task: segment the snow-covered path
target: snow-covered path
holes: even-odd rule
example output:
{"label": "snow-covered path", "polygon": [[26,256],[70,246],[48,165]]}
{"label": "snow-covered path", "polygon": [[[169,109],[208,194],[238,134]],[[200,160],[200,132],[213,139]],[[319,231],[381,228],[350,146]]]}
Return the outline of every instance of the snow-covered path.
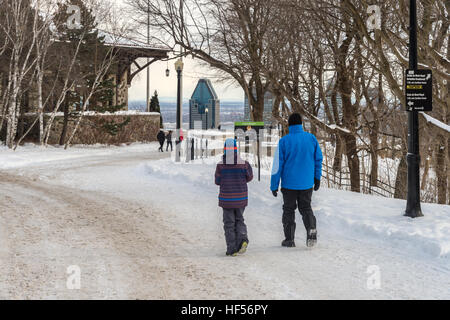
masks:
{"label": "snow-covered path", "polygon": [[[214,161],[190,165],[177,165],[153,151],[157,147],[145,145],[109,149],[97,149],[43,152],[25,149],[16,153],[0,150],[0,266],[0,298],[61,298],[195,299],[311,299],[450,298],[450,260],[448,256],[445,216],[450,217],[449,206],[424,205],[427,218],[417,222],[421,227],[416,230],[411,221],[398,215],[390,217],[403,206],[403,202],[324,189],[314,195],[314,209],[317,214],[320,234],[318,247],[310,251],[304,247],[304,231],[299,222],[297,233],[297,249],[281,248],[281,200],[272,198],[267,186],[267,176],[260,182],[250,184],[250,204],[246,214],[251,244],[246,255],[233,258],[225,257],[221,213],[217,207],[216,190],[212,180]],[[66,288],[67,268],[73,264],[81,268],[81,290],[70,290]],[[367,285],[372,265],[380,270],[380,289],[370,290]],[[440,242],[426,233],[443,232]]]}

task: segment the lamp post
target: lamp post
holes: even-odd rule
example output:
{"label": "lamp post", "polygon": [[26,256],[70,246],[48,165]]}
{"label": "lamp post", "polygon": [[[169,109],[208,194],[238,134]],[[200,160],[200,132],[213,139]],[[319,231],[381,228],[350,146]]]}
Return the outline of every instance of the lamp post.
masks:
{"label": "lamp post", "polygon": [[177,73],[177,112],[176,127],[177,131],[176,152],[176,157],[175,161],[180,163],[180,156],[181,140],[180,138],[181,134],[182,112],[182,73],[184,65],[184,64],[181,58],[177,60],[175,64],[175,68]]}
{"label": "lamp post", "polygon": [[208,130],[208,112],[209,112],[208,108],[205,109],[206,115],[206,130]]}
{"label": "lamp post", "polygon": [[[408,112],[408,152],[407,156],[408,172],[408,185],[407,206],[405,216],[414,218],[423,216],[420,203],[420,173],[419,134],[419,127],[418,110],[413,110]],[[409,69],[413,70],[417,70],[418,63],[417,54],[417,13],[416,0],[410,0],[410,30],[409,53]]]}
{"label": "lamp post", "polygon": [[[149,112],[150,112],[150,64],[147,68],[147,74],[146,93],[146,111]],[[147,0],[147,19],[148,17],[147,26],[147,43],[149,46],[150,42],[150,0]],[[147,58],[147,65],[149,62],[149,58]]]}

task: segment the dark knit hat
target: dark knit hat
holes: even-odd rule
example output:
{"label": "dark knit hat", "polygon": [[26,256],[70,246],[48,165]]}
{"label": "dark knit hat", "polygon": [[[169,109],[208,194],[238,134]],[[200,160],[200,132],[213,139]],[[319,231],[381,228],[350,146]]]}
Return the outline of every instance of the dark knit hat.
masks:
{"label": "dark knit hat", "polygon": [[295,113],[291,114],[288,120],[288,122],[289,126],[300,125],[302,125],[302,119],[300,114],[298,113]]}

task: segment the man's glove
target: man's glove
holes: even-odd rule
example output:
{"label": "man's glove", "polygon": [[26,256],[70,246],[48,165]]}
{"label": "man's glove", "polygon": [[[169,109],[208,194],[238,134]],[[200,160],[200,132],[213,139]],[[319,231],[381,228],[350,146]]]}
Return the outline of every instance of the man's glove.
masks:
{"label": "man's glove", "polygon": [[314,179],[314,191],[318,191],[320,187],[320,180],[319,180],[315,178]]}
{"label": "man's glove", "polygon": [[274,190],[276,191],[272,191],[273,196],[276,197],[277,197],[278,191],[279,190]]}

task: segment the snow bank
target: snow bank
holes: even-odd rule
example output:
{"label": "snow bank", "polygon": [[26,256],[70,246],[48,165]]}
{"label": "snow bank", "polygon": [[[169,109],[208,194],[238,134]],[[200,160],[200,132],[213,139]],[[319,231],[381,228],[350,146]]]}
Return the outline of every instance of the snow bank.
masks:
{"label": "snow bank", "polygon": [[[421,204],[425,217],[414,220],[403,216],[406,205],[405,201],[367,195],[325,188],[324,182],[322,188],[313,195],[313,208],[317,216],[321,233],[348,235],[350,239],[358,239],[362,241],[379,242],[380,246],[391,246],[401,251],[406,250],[426,258],[450,259],[450,205]],[[152,181],[165,190],[170,191],[167,197],[173,196],[170,190],[184,190],[177,193],[177,203],[188,204],[193,199],[197,199],[198,210],[214,210],[217,206],[217,187],[214,183],[215,164],[219,161],[221,156],[218,156],[189,163],[174,163],[173,158],[147,162],[137,167],[124,167],[114,174],[124,178],[135,177],[134,183],[139,183],[143,179]],[[0,170],[36,167],[42,164],[55,164],[55,170],[64,163],[104,156],[137,153],[146,153],[157,149],[157,144],[136,144],[118,147],[98,145],[92,146],[77,145],[65,151],[62,147],[50,147],[44,148],[29,143],[14,152],[0,145]],[[270,170],[261,170],[261,182],[257,181],[257,169],[253,168],[255,179],[249,186],[249,209],[259,215],[272,219],[281,215],[281,197],[273,198],[269,190]],[[85,179],[87,189],[105,188],[109,181],[103,181],[102,185],[96,185],[98,178],[94,177],[92,181]],[[72,177],[64,177],[68,181],[72,181]]]}
{"label": "snow bank", "polygon": [[441,129],[450,133],[450,126],[430,116],[424,112],[421,112],[422,116],[423,115],[427,122],[428,122]]}
{"label": "snow bank", "polygon": [[0,170],[36,166],[45,163],[72,161],[77,159],[88,158],[94,156],[103,156],[126,152],[132,152],[155,150],[159,144],[155,143],[148,144],[138,143],[127,145],[117,146],[103,145],[99,144],[93,145],[75,145],[65,150],[63,146],[52,146],[42,147],[38,145],[30,143],[28,143],[23,146],[19,146],[16,151],[11,150],[5,146],[1,145],[0,148]]}
{"label": "snow bank", "polygon": [[[119,116],[138,115],[146,116],[153,115],[160,115],[160,113],[154,112],[143,112],[135,110],[125,110],[123,111],[117,111],[112,113],[110,112],[104,112],[88,111],[82,112],[83,116]],[[28,112],[30,113],[25,113],[25,116],[37,116],[37,112]],[[65,113],[61,112],[56,112],[55,115],[57,117],[63,117]],[[43,114],[46,116],[50,116],[54,113],[47,113]]]}
{"label": "snow bank", "polygon": [[[426,258],[439,258],[450,259],[450,206],[429,204],[423,204],[422,207],[425,217],[414,220],[403,216],[406,205],[405,200],[398,200],[330,189],[323,188],[314,194],[313,206],[321,233],[337,233],[347,235],[362,241],[379,242],[380,246],[390,245],[402,251],[406,250]],[[215,165],[221,157],[216,157],[188,164],[179,164],[175,165],[168,159],[150,162],[139,168],[139,175],[146,175],[166,181],[167,187],[187,189],[194,193],[203,195],[208,198],[208,202],[215,201],[217,190],[213,178]],[[249,185],[249,209],[265,216],[281,215],[280,201],[272,197],[269,191],[270,179],[269,171],[263,170],[260,184],[256,180]],[[177,199],[183,201],[189,202],[189,199]],[[256,169],[253,170],[256,178]]]}
{"label": "snow bank", "polygon": [[[251,245],[246,255],[234,259],[226,258],[221,211],[217,204],[218,187],[214,183],[215,165],[221,156],[196,161],[190,164],[174,163],[172,159],[156,160],[168,155],[157,152],[157,144],[136,144],[127,147],[77,146],[66,151],[60,148],[44,148],[28,145],[13,152],[0,147],[0,172],[4,166],[11,176],[20,175],[33,181],[40,181],[44,187],[41,192],[52,190],[39,205],[39,211],[45,212],[55,206],[66,216],[64,211],[66,198],[59,199],[59,186],[66,186],[73,190],[70,200],[97,198],[107,209],[91,217],[106,228],[85,229],[93,236],[86,239],[89,246],[103,246],[103,239],[107,240],[106,248],[119,248],[118,255],[126,259],[117,265],[117,257],[108,252],[107,260],[112,262],[113,268],[102,269],[128,284],[148,282],[155,265],[165,270],[164,275],[156,273],[155,282],[167,288],[171,298],[182,299],[194,295],[196,299],[211,298],[291,299],[448,299],[450,292],[449,227],[450,207],[424,204],[425,217],[414,220],[402,216],[406,203],[400,201],[323,188],[314,194],[313,205],[318,221],[319,239],[317,247],[310,251],[304,244],[305,231],[297,214],[297,248],[287,250],[279,245],[283,236],[281,223],[282,197],[273,198],[269,190],[270,171],[263,171],[261,183],[255,179],[249,186],[250,201],[245,213]],[[367,288],[368,267],[378,265],[381,273],[381,286],[378,291]],[[34,205],[33,188],[29,190],[20,185],[25,191],[17,196],[17,204],[21,201]],[[47,220],[31,209],[25,221],[37,227]],[[158,246],[162,241],[170,247],[165,248],[164,253],[154,252],[140,246],[141,241]],[[48,257],[28,256],[27,265],[38,266],[48,266]],[[60,235],[60,230],[74,230],[75,239],[80,237],[79,230],[58,221],[54,234]],[[19,234],[28,230],[19,214],[15,233]],[[135,264],[143,267],[142,272],[131,275],[129,269],[122,266]],[[131,241],[128,234],[140,230],[138,242]],[[120,231],[123,236],[105,235],[108,230]],[[7,214],[4,225],[10,228],[11,216]],[[95,290],[112,290],[104,284]],[[55,252],[43,250],[53,256],[58,256]],[[70,205],[70,210],[84,208]]]}

